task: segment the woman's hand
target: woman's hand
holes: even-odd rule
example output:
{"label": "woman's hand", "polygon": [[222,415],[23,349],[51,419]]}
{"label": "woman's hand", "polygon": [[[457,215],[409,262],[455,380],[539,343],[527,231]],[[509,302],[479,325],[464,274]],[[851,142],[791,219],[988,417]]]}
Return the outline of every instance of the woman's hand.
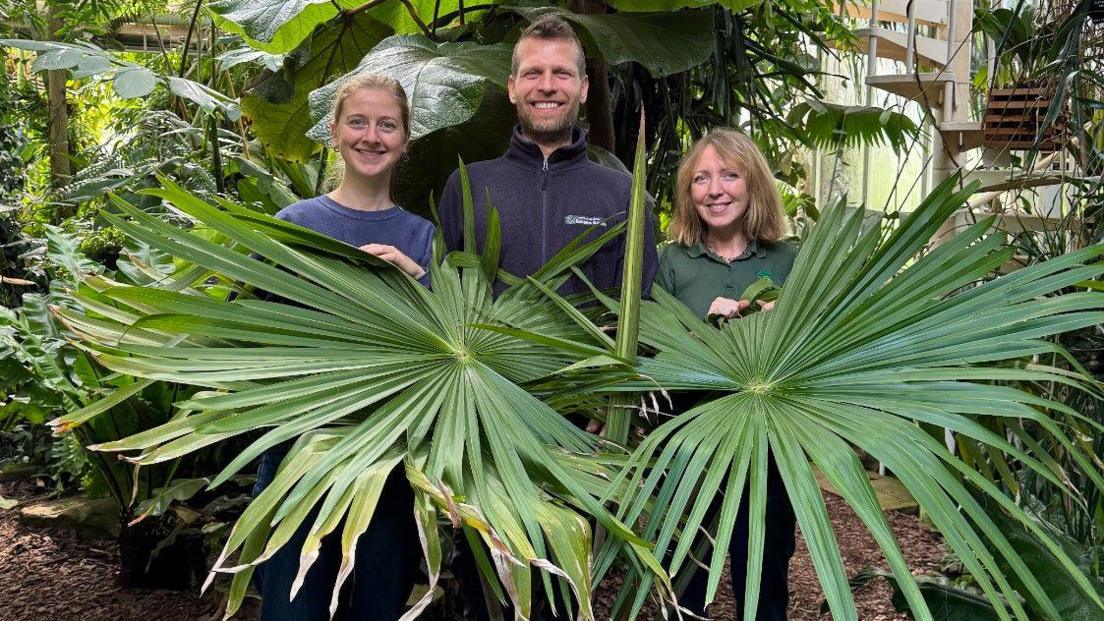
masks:
{"label": "woman's hand", "polygon": [[359,249],[375,256],[394,265],[415,279],[419,279],[425,274],[425,270],[421,266],[395,247],[390,245],[378,244],[367,244],[360,247]]}
{"label": "woman's hand", "polygon": [[775,301],[766,302],[759,300],[756,301],[762,311],[769,311],[774,309],[775,305]]}
{"label": "woman's hand", "polygon": [[605,431],[606,426],[604,422],[597,420],[591,419],[587,424],[585,429],[587,433],[598,435],[603,435]]}
{"label": "woman's hand", "polygon": [[707,313],[707,317],[719,316],[728,319],[741,316],[742,311],[746,310],[751,304],[746,300],[734,300],[729,298],[717,297],[711,304]]}

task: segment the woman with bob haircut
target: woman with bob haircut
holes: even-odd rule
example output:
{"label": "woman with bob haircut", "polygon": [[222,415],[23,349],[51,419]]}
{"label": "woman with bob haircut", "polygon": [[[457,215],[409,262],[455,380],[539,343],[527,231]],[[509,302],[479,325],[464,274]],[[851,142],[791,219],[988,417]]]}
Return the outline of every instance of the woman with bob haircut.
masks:
{"label": "woman with bob haircut", "polygon": [[[752,304],[739,298],[742,292],[758,278],[769,278],[780,287],[792,268],[797,249],[781,241],[786,232],[785,216],[770,166],[754,141],[734,129],[715,128],[696,142],[683,159],[677,175],[676,207],[669,231],[671,242],[663,250],[655,283],[680,300],[702,319],[738,319]],[[765,540],[757,621],[785,620],[788,603],[788,566],[795,549],[795,516],[773,458],[769,458]],[[748,556],[748,493],[746,487],[737,516],[730,548],[733,590],[739,609],[743,610]],[[679,603],[696,614],[704,616],[707,571],[696,571]],[[762,311],[772,310],[774,303],[756,301]],[[721,502],[718,497],[710,513],[716,516]],[[690,408],[676,406],[676,413]],[[677,401],[687,401],[685,393]]]}

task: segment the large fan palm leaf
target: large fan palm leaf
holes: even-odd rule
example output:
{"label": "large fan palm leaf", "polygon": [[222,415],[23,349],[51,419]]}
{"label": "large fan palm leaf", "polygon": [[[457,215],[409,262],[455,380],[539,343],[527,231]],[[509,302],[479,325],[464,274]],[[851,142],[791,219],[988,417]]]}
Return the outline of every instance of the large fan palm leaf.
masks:
{"label": "large fan palm leaf", "polygon": [[[129,457],[136,464],[154,464],[245,432],[264,431],[211,481],[217,486],[278,444],[299,438],[270,485],[259,495],[235,525],[214,569],[235,574],[229,614],[239,603],[253,567],[279,550],[303,523],[311,523],[293,595],[318,553],[323,536],[340,531],[343,559],[333,598],[351,569],[357,537],[367,528],[385,481],[401,465],[416,492],[416,516],[433,583],[442,564],[436,522],[439,511],[464,528],[480,563],[524,616],[529,614],[534,566],[551,595],[554,575],[560,577],[561,602],[573,591],[584,617],[591,618],[590,520],[594,519],[630,547],[634,563],[661,571],[642,542],[599,501],[612,471],[597,462],[566,457],[595,453],[596,440],[521,387],[606,351],[559,309],[543,300],[542,288],[557,288],[569,266],[618,233],[616,227],[590,243],[572,244],[531,282],[522,283],[494,300],[482,265],[458,270],[447,263],[431,266],[432,291],[368,255],[298,226],[249,212],[227,201],[214,207],[167,181],[154,193],[244,250],[238,253],[119,202],[129,219],[112,218],[128,234],[188,262],[296,303],[292,305],[260,299],[217,300],[198,292],[116,286],[102,280],[82,291],[92,307],[84,314],[60,311],[100,362],[113,370],[145,378],[162,378],[211,388],[178,405],[183,415],[155,429],[96,448],[140,453]],[[540,333],[556,344],[572,343],[570,353],[478,326],[505,325]],[[84,419],[70,416],[56,422],[63,429]],[[413,619],[428,602],[428,595],[406,616]]]}
{"label": "large fan palm leaf", "polygon": [[[878,544],[918,619],[932,619],[855,451],[860,448],[885,464],[904,483],[1004,619],[1028,619],[1021,595],[1053,620],[1060,617],[1052,601],[978,500],[987,497],[1034,533],[1093,602],[1104,607],[1088,580],[1058,544],[995,485],[948,450],[925,426],[961,433],[1061,486],[1066,474],[1024,434],[1018,443],[983,426],[977,417],[992,416],[1031,420],[1063,447],[1098,486],[1104,487],[1099,460],[1082,450],[1064,431],[1063,420],[1083,420],[1076,411],[999,382],[1061,382],[1089,391],[1076,377],[1021,362],[1039,353],[1067,354],[1044,337],[1104,322],[1104,296],[1094,292],[1062,293],[1104,271],[1095,261],[1104,250],[1096,246],[992,280],[985,278],[1009,258],[990,221],[980,222],[916,259],[917,254],[971,191],[954,192],[954,178],[936,188],[920,208],[893,229],[863,228],[862,214],[830,209],[804,244],[775,309],[716,328],[702,321],[666,292],[658,289],[641,310],[641,341],[659,353],[638,363],[640,380],[617,386],[616,390],[714,391],[719,393],[662,425],[644,439],[623,474],[639,493],[618,514],[626,521],[645,519],[644,538],[656,541],[656,556],[666,555],[671,576],[691,565],[696,532],[716,524],[714,550],[700,559],[710,570],[706,599],[714,599],[740,502],[745,495],[750,516],[748,579],[743,618],[755,618],[766,514],[766,474],[769,455],[773,455],[833,614],[842,620],[858,617],[835,536],[813,466],[853,509]],[[636,585],[622,593],[622,603],[638,611],[647,592]],[[599,571],[610,565],[608,556],[599,560]]]}

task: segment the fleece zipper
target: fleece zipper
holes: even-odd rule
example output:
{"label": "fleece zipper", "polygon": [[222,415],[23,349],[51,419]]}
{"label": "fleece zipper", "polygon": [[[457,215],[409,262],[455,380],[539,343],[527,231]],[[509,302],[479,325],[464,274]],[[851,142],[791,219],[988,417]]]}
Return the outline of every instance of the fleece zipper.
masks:
{"label": "fleece zipper", "polygon": [[549,165],[547,156],[543,161],[541,179],[541,205],[542,221],[541,240],[542,258],[541,265],[546,264],[549,258],[548,255],[548,194],[547,189]]}

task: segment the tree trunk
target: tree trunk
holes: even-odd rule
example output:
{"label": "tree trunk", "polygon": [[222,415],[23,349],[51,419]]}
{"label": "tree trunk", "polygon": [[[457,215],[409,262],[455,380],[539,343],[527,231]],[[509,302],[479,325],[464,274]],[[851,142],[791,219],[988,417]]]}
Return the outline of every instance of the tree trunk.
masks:
{"label": "tree trunk", "polygon": [[[47,70],[46,80],[49,117],[50,151],[50,172],[51,186],[57,188],[67,184],[72,176],[68,135],[69,122],[66,95],[67,70]],[[48,8],[47,35],[50,40],[55,40],[62,24],[57,14],[57,7],[51,3]]]}
{"label": "tree trunk", "polygon": [[587,70],[590,77],[590,88],[586,106],[589,125],[588,142],[611,152],[615,152],[615,147],[611,95],[608,83],[608,75],[605,61],[601,59],[593,59],[587,62]]}
{"label": "tree trunk", "polygon": [[[586,117],[589,124],[588,143],[611,152],[615,151],[615,145],[611,95],[609,84],[609,78],[605,60],[601,58],[593,58],[586,63],[590,86],[586,108]],[[569,7],[573,12],[583,14],[598,14],[607,12],[607,5],[599,0],[571,0]]]}

